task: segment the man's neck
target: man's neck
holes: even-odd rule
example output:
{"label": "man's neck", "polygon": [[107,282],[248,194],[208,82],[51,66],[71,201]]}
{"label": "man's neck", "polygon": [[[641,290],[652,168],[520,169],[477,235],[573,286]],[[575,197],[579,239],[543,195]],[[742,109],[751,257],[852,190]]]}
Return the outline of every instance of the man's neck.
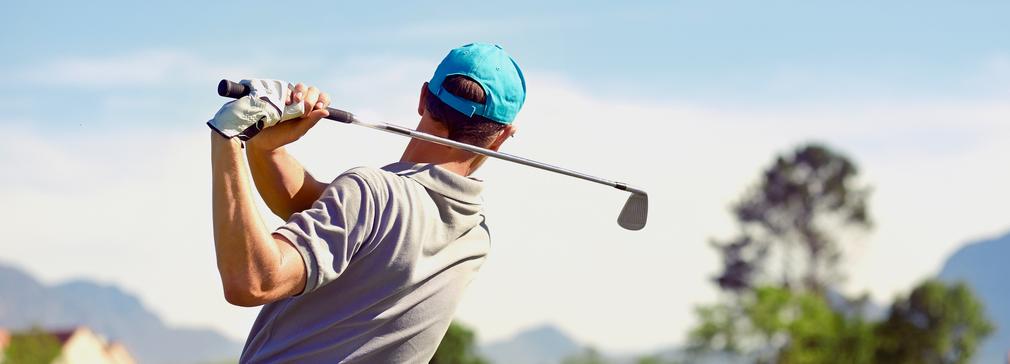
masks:
{"label": "man's neck", "polygon": [[468,153],[458,150],[418,140],[411,140],[401,158],[400,162],[419,163],[428,163],[433,164],[462,176],[467,176],[471,173],[472,158],[466,158]]}

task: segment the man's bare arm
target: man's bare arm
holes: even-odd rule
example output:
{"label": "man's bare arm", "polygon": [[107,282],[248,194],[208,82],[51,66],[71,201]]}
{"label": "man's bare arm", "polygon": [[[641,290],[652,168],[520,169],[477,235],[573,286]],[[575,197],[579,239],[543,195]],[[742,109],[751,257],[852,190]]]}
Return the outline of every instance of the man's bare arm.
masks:
{"label": "man's bare arm", "polygon": [[242,160],[242,154],[239,142],[235,139],[226,139],[211,130],[213,223],[217,263],[227,301],[239,306],[258,306],[300,293],[305,288],[306,278],[304,261],[293,245],[278,235],[271,235],[265,228],[255,207],[248,182],[249,174]]}
{"label": "man's bare arm", "polygon": [[326,108],[329,104],[329,96],[314,87],[308,87],[299,83],[285,101],[288,104],[299,102],[304,103],[306,113],[304,117],[287,121],[263,130],[248,142],[247,156],[255,185],[264,201],[274,214],[286,220],[294,213],[308,209],[321,195],[327,184],[317,180],[283,147],[299,139],[323,117],[327,115]]}
{"label": "man's bare arm", "polygon": [[264,150],[251,146],[246,150],[254,183],[264,201],[273,213],[282,219],[287,219],[294,213],[308,209],[320,196],[327,185],[317,180],[292,156],[283,147],[271,150]]}

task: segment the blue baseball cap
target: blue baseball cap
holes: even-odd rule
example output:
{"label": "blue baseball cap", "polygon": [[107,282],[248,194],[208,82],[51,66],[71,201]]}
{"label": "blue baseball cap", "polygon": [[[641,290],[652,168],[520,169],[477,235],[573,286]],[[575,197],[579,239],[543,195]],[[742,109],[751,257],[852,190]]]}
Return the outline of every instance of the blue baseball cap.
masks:
{"label": "blue baseball cap", "polygon": [[[479,115],[496,122],[507,125],[512,123],[525,101],[526,87],[522,72],[515,60],[504,51],[499,45],[483,43],[472,43],[451,50],[438,66],[428,86],[429,92],[454,109],[469,117]],[[468,77],[479,83],[485,92],[486,100],[483,104],[459,97],[445,90],[442,86],[444,80],[451,75],[460,75]]]}

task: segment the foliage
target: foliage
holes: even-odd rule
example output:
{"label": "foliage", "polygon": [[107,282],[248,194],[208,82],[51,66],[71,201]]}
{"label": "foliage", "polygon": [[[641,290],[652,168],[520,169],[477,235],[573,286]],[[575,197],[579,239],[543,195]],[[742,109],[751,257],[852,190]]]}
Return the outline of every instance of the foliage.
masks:
{"label": "foliage", "polygon": [[[729,241],[713,243],[723,256],[724,270],[716,279],[717,284],[726,291],[739,292],[747,290],[755,284],[755,274],[762,272],[769,253],[774,250],[782,260],[781,271],[783,285],[790,286],[796,283],[812,291],[819,292],[841,276],[836,268],[842,254],[834,234],[843,230],[869,228],[872,223],[868,213],[867,201],[869,189],[856,184],[858,171],[854,163],[842,155],[820,145],[812,144],[799,147],[791,155],[781,156],[765,171],[761,180],[733,209],[741,227],[741,235]],[[792,270],[792,260],[797,251],[801,252],[803,272],[799,279]]]}
{"label": "foliage", "polygon": [[651,356],[647,356],[641,357],[636,359],[635,364],[674,364],[674,362],[666,361],[658,355],[653,355]]}
{"label": "foliage", "polygon": [[[713,352],[731,353],[758,363],[910,363],[968,363],[979,343],[992,329],[979,302],[964,284],[948,286],[936,281],[928,281],[915,288],[908,297],[896,299],[886,320],[879,322],[867,322],[863,313],[867,297],[850,301],[829,290],[840,276],[838,265],[842,254],[839,244],[841,233],[855,229],[866,229],[872,225],[867,206],[868,188],[856,185],[857,170],[853,162],[820,145],[806,145],[787,156],[779,157],[764,174],[762,180],[733,208],[742,230],[735,239],[712,243],[722,257],[723,269],[714,282],[727,294],[722,301],[695,309],[700,323],[689,332],[689,352],[696,355]],[[771,284],[768,260],[772,256],[782,259],[775,273],[782,273],[781,284]],[[805,270],[798,279],[791,269],[796,256]]]}
{"label": "foliage", "polygon": [[733,304],[719,303],[697,309],[702,323],[689,333],[690,351],[695,355],[712,351],[736,353],[760,363],[872,363],[872,326],[858,317],[850,317],[833,309],[824,297],[810,293],[795,293],[785,288],[762,285],[749,294],[739,296],[740,300]]}
{"label": "foliage", "polygon": [[60,355],[61,345],[57,338],[50,334],[38,328],[33,328],[26,332],[12,335],[8,346],[4,351],[4,364],[49,364]]}
{"label": "foliage", "polygon": [[[689,336],[691,352],[696,355],[716,351],[735,353],[759,363],[803,364],[808,363],[958,363],[968,363],[983,338],[993,330],[980,303],[963,283],[947,286],[937,281],[927,281],[914,289],[908,297],[896,299],[886,320],[879,322],[868,322],[859,314],[860,308],[834,306],[821,295],[791,291],[785,288],[768,286],[758,287],[751,294],[743,295],[737,304],[719,303],[698,308],[701,323],[691,331]],[[861,305],[857,302],[844,305]]]}
{"label": "foliage", "polygon": [[486,364],[489,362],[477,354],[476,345],[476,339],[473,331],[461,324],[454,322],[450,325],[438,348],[429,363],[432,364]]}
{"label": "foliage", "polygon": [[872,324],[865,321],[858,315],[848,316],[834,309],[822,296],[805,294],[795,297],[793,303],[796,317],[791,321],[786,329],[788,333],[788,343],[778,354],[777,362],[798,364],[807,363],[875,363],[873,356],[874,341]]}
{"label": "foliage", "polygon": [[877,352],[878,359],[882,362],[899,364],[906,363],[968,363],[982,339],[993,331],[993,327],[985,316],[983,307],[964,283],[948,286],[932,279],[917,286],[908,297],[899,298],[893,303],[889,316],[876,330],[881,339]]}
{"label": "foliage", "polygon": [[724,303],[716,303],[711,305],[696,307],[696,313],[700,323],[688,333],[688,352],[697,353],[712,351],[721,351],[733,353],[740,353],[745,350],[739,342],[739,337],[747,335],[742,331],[746,330],[744,321],[742,321],[742,313],[738,306]]}
{"label": "foliage", "polygon": [[562,364],[606,364],[608,363],[599,351],[594,348],[589,347],[577,354],[571,356],[563,359]]}
{"label": "foliage", "polygon": [[750,235],[740,235],[732,240],[724,242],[712,241],[712,247],[719,251],[723,264],[723,272],[713,279],[722,290],[738,293],[751,289],[754,283],[759,265],[763,263],[768,254],[769,245],[764,243],[757,243]]}

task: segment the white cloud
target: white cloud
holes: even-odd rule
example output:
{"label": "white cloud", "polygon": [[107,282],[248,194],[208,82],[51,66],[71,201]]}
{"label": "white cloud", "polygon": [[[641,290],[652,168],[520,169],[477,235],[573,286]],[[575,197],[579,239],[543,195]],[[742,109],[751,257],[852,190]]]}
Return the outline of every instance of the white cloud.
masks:
{"label": "white cloud", "polygon": [[[486,195],[494,239],[492,255],[460,306],[460,317],[477,328],[483,340],[501,338],[527,326],[546,321],[557,323],[580,339],[611,349],[641,349],[678,341],[692,321],[691,307],[715,296],[707,278],[717,269],[717,257],[705,243],[709,237],[731,235],[734,226],[726,208],[758,175],[774,154],[811,139],[826,141],[857,160],[875,191],[872,208],[880,228],[851,254],[850,289],[869,289],[881,300],[936,271],[943,257],[966,239],[1004,230],[1010,173],[1004,166],[1010,165],[1010,106],[1001,102],[921,102],[753,110],[729,107],[719,109],[674,103],[653,104],[598,98],[557,76],[529,70],[529,101],[517,122],[522,132],[504,147],[507,152],[638,185],[651,192],[650,225],[638,233],[621,230],[614,221],[625,196],[609,188],[501,162],[490,162],[480,174],[489,181]],[[242,338],[256,312],[228,307],[221,298],[214,262],[210,230],[207,132],[197,126],[188,132],[160,134],[155,140],[139,130],[108,134],[50,135],[17,127],[0,134],[0,200],[5,201],[0,220],[8,227],[0,258],[13,260],[50,281],[78,276],[92,277],[126,286],[174,323],[208,324]],[[339,64],[335,73],[352,75],[322,81],[347,108],[367,117],[413,125],[418,87],[431,74],[428,63],[368,58]],[[379,166],[398,158],[406,139],[324,122],[290,150],[321,179],[358,165]],[[119,82],[148,82],[149,76],[124,76]],[[380,64],[382,72],[367,72],[367,64]],[[82,67],[83,71],[101,73],[108,69]]]}
{"label": "white cloud", "polygon": [[195,82],[204,82],[209,79],[219,79],[223,77],[239,78],[248,77],[253,68],[244,65],[223,67],[209,61],[194,53],[172,49],[148,49],[128,53],[124,53],[101,57],[76,57],[62,59],[33,67],[22,72],[25,80],[50,84],[89,87],[158,86],[174,85]]}
{"label": "white cloud", "polygon": [[0,159],[4,161],[3,190],[0,194],[6,208],[0,214],[0,219],[8,230],[0,258],[17,262],[47,282],[83,277],[114,283],[138,294],[147,305],[173,323],[217,327],[234,336],[242,336],[255,312],[234,309],[223,302],[216,276],[210,228],[207,146],[202,128],[198,134],[160,133],[157,141],[137,132],[96,135],[43,135],[34,131],[10,128],[1,136]]}
{"label": "white cloud", "polygon": [[[853,157],[863,168],[866,180],[876,188],[873,207],[880,229],[856,246],[849,269],[851,291],[869,290],[881,300],[937,269],[946,253],[966,239],[1010,226],[1001,210],[1009,197],[1004,187],[1010,182],[1010,173],[992,166],[1010,164],[1010,129],[1004,121],[1010,114],[1007,104],[983,103],[860,105],[838,110],[711,110],[676,104],[645,106],[627,102],[599,99],[544,75],[534,75],[529,88],[538,92],[524,111],[519,125],[525,131],[508,150],[576,169],[641,185],[650,192],[652,207],[649,226],[638,234],[619,230],[613,222],[624,196],[597,186],[503,164],[489,165],[489,181],[502,181],[488,191],[488,200],[497,202],[499,210],[493,220],[500,227],[495,252],[461,312],[479,327],[486,338],[506,336],[515,330],[542,321],[557,322],[583,340],[620,349],[641,349],[678,340],[692,320],[690,307],[714,296],[707,278],[718,268],[715,254],[705,243],[709,237],[730,235],[734,228],[726,207],[750,185],[775,154],[808,140],[822,140]],[[971,140],[945,149],[934,145],[955,130]],[[525,311],[522,315],[494,315],[504,307]],[[904,268],[895,271],[892,261],[902,259]],[[955,219],[942,211],[965,211]]]}

